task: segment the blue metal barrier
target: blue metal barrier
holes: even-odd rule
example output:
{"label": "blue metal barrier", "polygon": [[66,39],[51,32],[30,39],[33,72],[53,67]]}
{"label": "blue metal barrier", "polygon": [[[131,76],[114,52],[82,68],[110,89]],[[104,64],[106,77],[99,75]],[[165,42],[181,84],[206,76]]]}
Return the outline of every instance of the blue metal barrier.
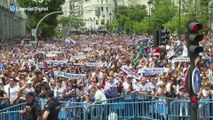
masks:
{"label": "blue metal barrier", "polygon": [[[109,99],[96,104],[92,104],[81,102],[74,102],[60,101],[61,105],[61,110],[59,114],[59,120],[68,120],[66,119],[73,120],[128,120],[142,119],[149,120],[190,120],[190,101],[188,100],[168,99],[168,98],[148,96],[136,95],[123,95],[116,98]],[[19,114],[19,110],[23,109],[25,103],[21,103],[21,104],[6,108],[0,111],[0,120],[24,120],[23,117]],[[202,119],[213,119],[213,101],[208,100],[204,101],[199,101],[199,117]],[[46,99],[39,99],[38,102],[43,109],[47,101]]]}
{"label": "blue metal barrier", "polygon": [[[156,119],[161,120],[166,119],[164,115],[161,114],[163,113],[167,113],[164,111],[160,111],[158,110],[163,108],[162,107],[166,104],[160,101],[142,101],[140,102],[122,102],[118,103],[100,104],[94,104],[89,106],[89,110],[90,109],[87,113],[88,119],[97,120],[127,120],[132,119],[130,120],[141,119],[153,120]],[[162,106],[157,106],[160,105]]]}
{"label": "blue metal barrier", "polygon": [[[190,120],[190,100],[176,100],[172,102],[170,106],[171,106],[170,112],[172,112],[169,115],[170,120]],[[213,119],[213,101],[211,100],[200,100],[199,102],[199,106],[198,115],[200,119],[203,119],[208,120]]]}
{"label": "blue metal barrier", "polygon": [[170,112],[169,117],[168,115],[169,120],[190,120],[190,101],[188,100],[176,100],[172,102],[171,101],[170,108]]}
{"label": "blue metal barrier", "polygon": [[0,119],[3,120],[23,120],[23,118],[21,115],[20,117],[19,110],[23,109],[23,108],[25,104],[26,103],[20,103],[22,104],[15,105],[4,109],[0,110]]}
{"label": "blue metal barrier", "polygon": [[199,103],[199,113],[200,119],[203,119],[208,120],[213,119],[213,101],[211,100],[201,100]]}

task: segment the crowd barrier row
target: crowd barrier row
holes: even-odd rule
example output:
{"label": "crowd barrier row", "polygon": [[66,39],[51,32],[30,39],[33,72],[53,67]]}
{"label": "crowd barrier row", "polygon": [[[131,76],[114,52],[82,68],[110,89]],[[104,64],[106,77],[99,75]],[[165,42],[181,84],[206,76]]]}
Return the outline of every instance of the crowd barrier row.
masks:
{"label": "crowd barrier row", "polygon": [[[59,120],[139,120],[190,120],[190,100],[170,99],[161,97],[155,98],[150,96],[134,95],[123,95],[123,96],[110,99],[106,101],[101,101],[98,103],[94,104],[83,102],[73,102],[61,101],[61,109],[59,115]],[[0,120],[24,120],[23,116],[19,114],[19,110],[20,110],[24,107],[24,103],[13,106],[0,110]],[[201,100],[199,103],[199,115],[200,119],[210,120],[213,119],[213,100]],[[39,99],[38,101],[43,111],[45,105],[47,101],[46,99]]]}

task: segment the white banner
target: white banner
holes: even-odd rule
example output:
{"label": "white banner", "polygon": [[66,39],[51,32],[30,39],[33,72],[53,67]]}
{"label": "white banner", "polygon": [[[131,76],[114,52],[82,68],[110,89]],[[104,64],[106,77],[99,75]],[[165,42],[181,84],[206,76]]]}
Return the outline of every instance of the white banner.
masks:
{"label": "white banner", "polygon": [[73,60],[78,60],[85,59],[87,57],[85,55],[81,54],[76,56],[71,56],[70,59]]}
{"label": "white banner", "polygon": [[92,51],[94,49],[89,47],[82,50],[86,51]]}
{"label": "white banner", "polygon": [[187,56],[187,58],[175,58],[173,59],[175,63],[176,62],[190,62],[190,60]]}
{"label": "white banner", "polygon": [[162,73],[168,72],[169,69],[167,68],[141,68],[143,69],[139,69],[138,72],[139,73],[145,74],[149,74]]}
{"label": "white banner", "polygon": [[84,64],[88,67],[103,67],[103,63],[93,62],[87,62]]}
{"label": "white banner", "polygon": [[47,54],[59,54],[63,52],[61,51],[50,51],[52,52],[47,52]]}
{"label": "white banner", "polygon": [[54,74],[56,76],[70,79],[75,80],[82,80],[86,78],[86,74],[76,74],[63,72],[59,71],[55,71]]}
{"label": "white banner", "polygon": [[46,54],[46,57],[56,57],[58,55],[56,54]]}
{"label": "white banner", "polygon": [[51,65],[55,66],[61,64],[67,64],[68,60],[66,59],[64,60],[50,60],[47,62]]}
{"label": "white banner", "polygon": [[136,79],[140,79],[140,76],[136,73],[131,70],[126,66],[122,66],[120,69],[127,74],[131,76]]}

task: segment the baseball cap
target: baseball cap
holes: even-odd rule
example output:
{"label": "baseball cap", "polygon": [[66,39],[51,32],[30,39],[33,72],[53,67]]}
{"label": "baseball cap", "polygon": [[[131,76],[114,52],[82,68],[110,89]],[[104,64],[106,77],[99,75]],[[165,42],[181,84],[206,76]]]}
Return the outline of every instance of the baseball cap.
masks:
{"label": "baseball cap", "polygon": [[28,79],[27,84],[32,84],[32,82],[33,81],[29,80]]}
{"label": "baseball cap", "polygon": [[28,98],[29,97],[33,97],[34,95],[34,93],[33,92],[29,92],[27,93],[26,93],[25,97]]}
{"label": "baseball cap", "polygon": [[49,90],[44,93],[47,95],[53,97],[54,95],[54,91],[53,90]]}

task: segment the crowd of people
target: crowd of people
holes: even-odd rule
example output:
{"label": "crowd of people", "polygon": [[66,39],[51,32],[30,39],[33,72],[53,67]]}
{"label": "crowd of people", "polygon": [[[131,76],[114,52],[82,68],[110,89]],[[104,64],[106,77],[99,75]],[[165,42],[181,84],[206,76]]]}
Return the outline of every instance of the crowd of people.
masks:
{"label": "crowd of people", "polygon": [[[0,46],[0,53],[0,109],[4,108],[9,105],[13,105],[22,102],[26,100],[25,95],[30,92],[33,92],[36,98],[45,98],[45,92],[49,90],[54,90],[54,97],[63,101],[69,101],[96,102],[119,96],[123,94],[135,94],[157,96],[176,98],[189,99],[189,95],[187,91],[186,82],[185,78],[188,71],[190,61],[189,61],[186,43],[184,39],[179,40],[176,36],[171,36],[166,45],[156,46],[153,38],[146,35],[120,35],[113,34],[109,35],[75,35],[57,40],[39,41],[37,48],[34,48],[27,44],[23,41],[10,47]],[[212,62],[213,54],[213,34],[207,34],[201,43],[204,47],[204,52],[194,61],[201,72],[201,88],[198,94],[200,99],[213,99],[213,72],[212,74],[213,66]]]}

